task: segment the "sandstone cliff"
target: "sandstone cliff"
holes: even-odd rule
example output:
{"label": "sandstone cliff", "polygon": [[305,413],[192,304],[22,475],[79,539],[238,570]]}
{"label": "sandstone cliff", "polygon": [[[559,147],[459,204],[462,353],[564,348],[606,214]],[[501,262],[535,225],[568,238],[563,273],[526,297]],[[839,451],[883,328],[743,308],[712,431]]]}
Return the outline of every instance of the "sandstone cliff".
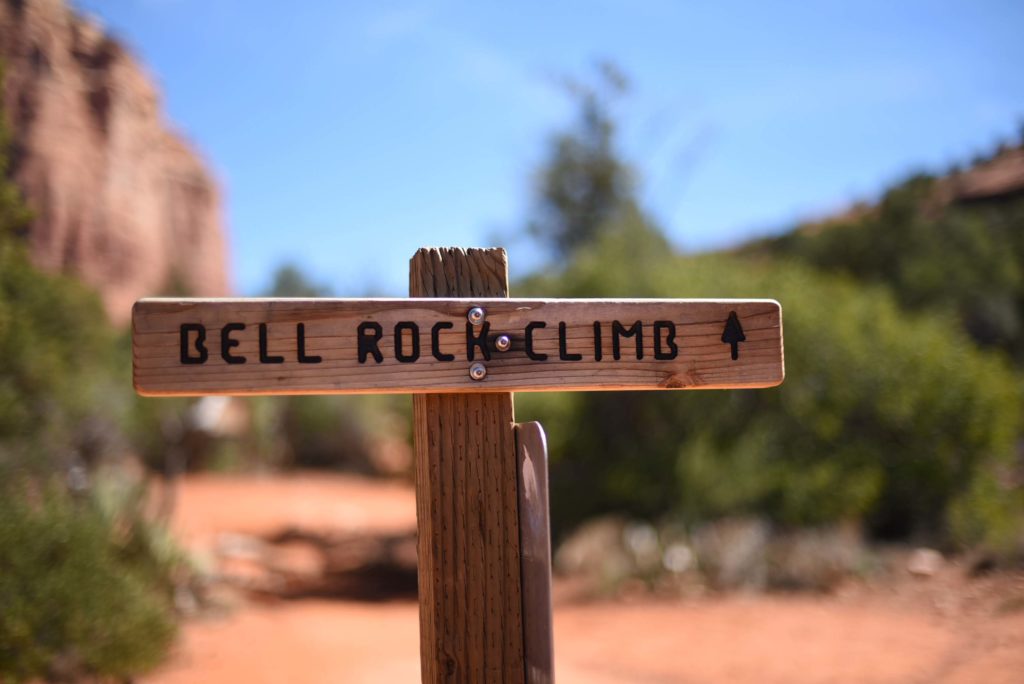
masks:
{"label": "sandstone cliff", "polygon": [[162,120],[159,96],[150,78],[122,45],[104,34],[98,25],[73,13],[62,0],[0,0],[0,56],[6,68],[2,103],[14,138],[13,173],[36,215],[28,235],[33,261],[46,270],[74,273],[99,290],[111,319],[121,324],[128,319],[132,302],[139,297],[172,292],[206,296],[227,295],[226,253],[218,188],[200,159]]}

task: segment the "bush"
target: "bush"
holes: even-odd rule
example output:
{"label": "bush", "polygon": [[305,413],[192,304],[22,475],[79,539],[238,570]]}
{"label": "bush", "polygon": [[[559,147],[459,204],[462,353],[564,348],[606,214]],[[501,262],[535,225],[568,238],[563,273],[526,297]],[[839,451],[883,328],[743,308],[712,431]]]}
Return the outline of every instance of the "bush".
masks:
{"label": "bush", "polygon": [[280,413],[281,430],[289,452],[288,465],[298,467],[326,468],[371,474],[381,474],[381,466],[375,459],[375,450],[382,440],[400,438],[411,439],[411,403],[405,396],[381,395],[377,396],[306,396],[273,398]]}
{"label": "bush", "polygon": [[159,544],[156,530],[142,519],[138,499],[102,499],[87,496],[76,499],[55,485],[42,488],[9,488],[0,499],[0,640],[0,679],[20,681],[36,678],[70,678],[85,675],[123,678],[150,668],[162,659],[176,631],[170,605],[171,570],[177,557]]}
{"label": "bush", "polygon": [[519,418],[538,414],[551,426],[552,502],[555,526],[562,531],[587,517],[610,510],[648,518],[675,514],[693,522],[730,514],[757,513],[785,525],[811,525],[847,519],[865,520],[877,536],[947,542],[1006,544],[1019,521],[1020,493],[998,485],[995,472],[1012,461],[1020,405],[1014,373],[999,357],[976,350],[951,318],[904,313],[883,287],[866,288],[789,263],[763,262],[724,256],[679,257],[645,248],[644,230],[636,228],[610,232],[559,275],[534,279],[516,290],[549,296],[631,297],[771,297],[782,301],[787,359],[787,380],[779,389],[717,392],[521,395]]}
{"label": "bush", "polygon": [[826,271],[846,273],[866,282],[888,284],[902,305],[915,310],[938,309],[954,314],[978,345],[1005,350],[1019,364],[1024,363],[1024,199],[999,199],[947,206],[941,199],[941,184],[930,176],[915,176],[889,190],[877,205],[837,220],[820,229],[807,227],[746,247],[747,251],[789,256]]}
{"label": "bush", "polygon": [[[15,185],[8,179],[7,133],[0,116],[0,681],[73,679],[85,675],[123,678],[153,666],[164,654],[175,631],[170,604],[172,573],[180,560],[167,538],[144,518],[141,494],[105,486],[87,494],[88,467],[125,450],[123,427],[133,406],[126,339],[119,344],[94,292],[69,278],[44,274],[31,264],[23,236],[30,217]],[[73,475],[77,496],[54,484],[55,472]]]}
{"label": "bush", "polygon": [[[119,436],[118,427],[131,404],[127,346],[119,346],[96,294],[71,278],[45,274],[31,264],[22,233],[28,217],[15,186],[8,178],[0,176],[0,467],[27,461],[44,473],[56,464],[64,464],[71,452],[89,462],[99,457]],[[0,174],[6,172],[6,133],[0,124]],[[31,460],[23,457],[32,452]]]}

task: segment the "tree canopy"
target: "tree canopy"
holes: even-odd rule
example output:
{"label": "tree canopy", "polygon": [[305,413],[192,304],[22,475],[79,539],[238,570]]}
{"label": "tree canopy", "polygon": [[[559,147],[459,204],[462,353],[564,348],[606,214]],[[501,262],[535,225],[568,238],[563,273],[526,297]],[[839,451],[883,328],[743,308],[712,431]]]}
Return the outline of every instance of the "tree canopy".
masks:
{"label": "tree canopy", "polygon": [[977,346],[978,342],[997,345],[1015,338],[1021,263],[1019,206],[956,208],[936,219],[923,200],[933,180],[915,179],[889,193],[871,217],[816,233],[798,232],[730,254],[682,255],[674,253],[659,227],[643,212],[626,183],[628,165],[616,156],[613,125],[606,107],[590,92],[580,99],[576,127],[554,138],[543,170],[538,216],[529,226],[541,240],[558,247],[565,259],[557,266],[515,285],[516,293],[551,297],[772,297],[782,302],[788,377],[780,388],[758,391],[521,395],[519,412],[552,423],[552,502],[555,528],[562,533],[587,517],[613,511],[646,518],[675,517],[692,523],[730,514],[759,514],[781,525],[809,525],[858,519],[878,537],[1009,547],[1021,530],[1023,494],[1013,482],[1021,410],[1018,375],[1002,358]]}

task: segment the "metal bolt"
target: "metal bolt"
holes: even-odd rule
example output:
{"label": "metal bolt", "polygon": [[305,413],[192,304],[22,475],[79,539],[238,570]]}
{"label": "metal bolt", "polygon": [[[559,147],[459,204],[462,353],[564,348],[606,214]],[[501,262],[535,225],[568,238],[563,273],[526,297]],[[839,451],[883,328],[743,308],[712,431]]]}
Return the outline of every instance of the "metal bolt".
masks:
{"label": "metal bolt", "polygon": [[467,318],[470,323],[475,326],[481,325],[484,321],[486,316],[486,312],[484,308],[477,306],[470,308],[467,314]]}
{"label": "metal bolt", "polygon": [[495,347],[498,351],[503,352],[508,351],[511,347],[511,341],[510,337],[506,334],[502,334],[497,337],[494,342]]}
{"label": "metal bolt", "polygon": [[476,381],[481,381],[487,376],[487,369],[482,363],[476,362],[471,365],[469,371],[470,378]]}

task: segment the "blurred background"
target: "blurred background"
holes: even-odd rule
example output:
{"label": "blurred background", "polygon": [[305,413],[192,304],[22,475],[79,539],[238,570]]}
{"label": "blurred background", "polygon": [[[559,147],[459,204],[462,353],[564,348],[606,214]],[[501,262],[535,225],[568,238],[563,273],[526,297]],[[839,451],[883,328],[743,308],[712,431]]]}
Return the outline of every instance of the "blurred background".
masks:
{"label": "blurred background", "polygon": [[517,395],[517,420],[541,420],[550,440],[557,668],[563,682],[1017,682],[1024,669],[1024,45],[1024,6],[1014,2],[673,3],[656,0],[497,6],[449,2],[287,5],[226,0],[1,0],[2,127],[0,138],[0,648],[1,681],[417,681],[418,669],[411,402],[407,396],[141,399],[131,390],[130,307],[141,296],[405,296],[411,254],[422,245],[507,247],[515,297],[771,297],[784,304],[788,379],[777,390]]}

